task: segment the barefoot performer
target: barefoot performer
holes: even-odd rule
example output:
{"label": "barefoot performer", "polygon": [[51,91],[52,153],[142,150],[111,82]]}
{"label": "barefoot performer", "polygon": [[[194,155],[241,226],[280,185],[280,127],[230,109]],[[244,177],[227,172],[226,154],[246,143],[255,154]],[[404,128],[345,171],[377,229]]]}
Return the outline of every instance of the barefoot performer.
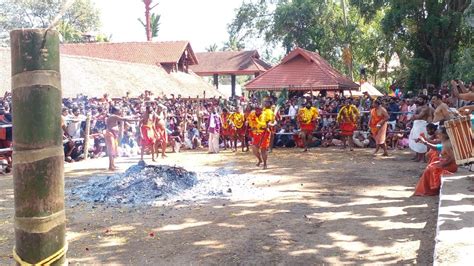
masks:
{"label": "barefoot performer", "polygon": [[254,154],[258,160],[257,166],[259,166],[263,163],[263,169],[267,169],[268,149],[270,145],[270,137],[271,139],[269,128],[272,124],[271,123],[274,119],[274,115],[270,108],[271,106],[271,102],[266,100],[265,104],[265,108],[262,112],[262,109],[257,107],[249,116],[249,125],[252,131],[252,149]]}
{"label": "barefoot performer", "polygon": [[422,138],[422,143],[433,149],[437,149],[440,153],[440,157],[438,158],[427,166],[419,180],[415,189],[414,196],[431,196],[438,195],[441,184],[441,175],[446,174],[456,173],[458,168],[455,162],[454,155],[450,140],[445,128],[441,127],[437,132],[438,137],[442,142],[442,144],[430,144],[426,139]]}
{"label": "barefoot performer", "polygon": [[387,111],[381,104],[380,100],[376,100],[372,109],[370,113],[369,126],[371,130],[372,135],[376,143],[376,149],[373,155],[376,155],[381,146],[384,151],[383,156],[388,156],[386,141],[387,123],[389,116]]}
{"label": "barefoot performer", "polygon": [[154,151],[154,146],[156,141],[155,134],[155,116],[151,107],[152,106],[146,106],[146,110],[141,119],[139,124],[141,140],[141,161],[143,161],[144,152],[146,148],[149,148],[152,155],[152,161],[155,162]]}
{"label": "barefoot performer", "polygon": [[240,140],[241,144],[242,152],[244,152],[244,145],[245,147],[246,145],[248,149],[248,143],[247,145],[243,144],[245,143],[246,126],[245,128],[245,117],[242,111],[242,107],[238,107],[238,110],[229,116],[229,120],[231,121],[232,129],[232,135],[234,143],[234,147],[236,151],[237,149],[237,141]]}
{"label": "barefoot performer", "polygon": [[[225,108],[222,110],[221,119],[222,126],[221,131],[221,136],[223,140],[224,144],[224,150],[226,150],[229,145],[232,150],[232,143],[231,138],[230,140],[232,134],[231,127],[229,123],[229,118],[230,114],[226,108]],[[230,146],[229,144],[230,141]]]}
{"label": "barefoot performer", "polygon": [[354,146],[353,141],[353,136],[354,132],[357,128],[357,123],[360,116],[359,110],[356,106],[352,104],[350,99],[346,99],[343,106],[340,110],[337,117],[337,121],[339,124],[341,132],[341,135],[343,139],[343,148],[346,149],[346,143],[347,141],[351,152]]}
{"label": "barefoot performer", "polygon": [[121,116],[122,115],[119,109],[115,108],[116,107],[111,107],[111,114],[106,120],[106,130],[105,137],[107,152],[109,159],[109,170],[116,170],[115,159],[118,155],[118,146],[119,126],[119,122],[126,121],[137,121],[135,120],[127,119]]}
{"label": "barefoot performer", "polygon": [[164,115],[164,111],[162,107],[158,106],[157,109],[156,117],[155,122],[155,140],[156,138],[155,147],[156,156],[158,159],[159,150],[161,147],[161,157],[163,158],[167,157],[166,152],[166,150],[168,142],[168,136],[166,130],[166,126],[165,122],[166,120],[166,116]]}
{"label": "barefoot performer", "polygon": [[301,132],[302,138],[304,142],[304,152],[308,151],[308,146],[312,139],[313,133],[316,127],[316,122],[318,118],[319,114],[318,110],[314,107],[312,105],[311,100],[307,99],[305,104],[305,108],[301,108],[298,113],[298,123],[301,130]]}

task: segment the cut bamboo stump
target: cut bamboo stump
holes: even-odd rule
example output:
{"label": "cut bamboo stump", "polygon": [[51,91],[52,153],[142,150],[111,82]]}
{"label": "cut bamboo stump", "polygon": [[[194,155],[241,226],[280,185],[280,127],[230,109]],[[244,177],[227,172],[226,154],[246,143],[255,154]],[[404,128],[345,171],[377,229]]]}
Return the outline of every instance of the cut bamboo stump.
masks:
{"label": "cut bamboo stump", "polygon": [[65,254],[67,247],[65,239],[64,173],[64,154],[62,142],[61,115],[61,97],[59,43],[58,33],[52,30],[38,29],[25,29],[11,31],[12,81],[13,118],[13,169],[15,213],[15,240],[14,257],[18,264],[42,264],[61,265],[65,263]]}

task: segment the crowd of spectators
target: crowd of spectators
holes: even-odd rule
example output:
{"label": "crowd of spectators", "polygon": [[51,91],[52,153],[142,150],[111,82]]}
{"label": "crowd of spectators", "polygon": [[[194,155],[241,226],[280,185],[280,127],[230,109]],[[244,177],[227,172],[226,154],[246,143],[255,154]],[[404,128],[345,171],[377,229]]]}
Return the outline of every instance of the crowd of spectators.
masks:
{"label": "crowd of spectators", "polygon": [[[234,112],[240,107],[244,110],[249,110],[248,106],[258,106],[261,100],[256,93],[249,97],[239,97],[232,100],[226,100],[222,98],[202,99],[190,99],[172,95],[168,97],[156,97],[146,90],[139,98],[131,98],[128,94],[118,99],[112,99],[106,94],[99,98],[90,98],[84,95],[79,95],[75,98],[63,99],[63,108],[62,112],[63,124],[65,157],[67,162],[81,161],[86,156],[93,158],[106,156],[106,146],[104,138],[105,121],[112,107],[118,108],[125,117],[133,118],[139,120],[147,105],[151,106],[154,111],[166,119],[166,127],[168,135],[168,145],[173,152],[179,152],[183,149],[197,149],[208,144],[206,121],[210,113],[211,106],[217,107],[220,114],[224,108]],[[375,143],[371,137],[368,129],[369,111],[375,99],[366,93],[362,97],[356,98],[348,97],[339,92],[331,94],[323,92],[316,96],[297,94],[290,95],[276,115],[278,122],[273,143],[273,147],[300,147],[302,143],[298,136],[299,131],[296,120],[298,110],[308,98],[312,101],[313,106],[318,107],[320,116],[317,128],[313,135],[311,146],[318,147],[338,146],[342,144],[336,119],[339,110],[347,98],[359,109],[361,115],[358,127],[352,138],[357,147],[375,147]],[[417,108],[414,98],[418,95],[410,94],[402,95],[379,96],[390,115],[387,143],[391,149],[407,148],[411,117]],[[120,148],[120,156],[127,156],[139,155],[139,143],[140,133],[138,127],[138,122],[126,122],[121,125]],[[11,96],[6,94],[0,104],[0,124],[11,124]],[[420,90],[420,94],[441,94],[445,103],[452,107],[459,107],[459,104],[467,104],[453,101],[449,88],[444,86],[438,90]],[[11,144],[11,129],[6,128],[0,129],[1,148],[8,148]],[[86,117],[90,117],[90,135],[86,136]],[[473,83],[464,86],[469,89],[473,89]],[[271,95],[272,99],[277,103],[277,95]],[[87,137],[89,145],[86,152],[85,141]]]}

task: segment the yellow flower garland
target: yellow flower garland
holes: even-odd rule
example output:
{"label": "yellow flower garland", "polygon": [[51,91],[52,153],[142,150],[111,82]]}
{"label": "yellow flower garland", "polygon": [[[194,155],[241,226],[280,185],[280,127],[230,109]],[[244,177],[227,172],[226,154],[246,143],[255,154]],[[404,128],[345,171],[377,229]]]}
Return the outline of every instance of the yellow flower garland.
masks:
{"label": "yellow flower garland", "polygon": [[356,121],[358,116],[359,116],[359,111],[354,105],[350,105],[347,109],[347,106],[343,106],[339,112],[337,117],[337,121],[342,121],[343,117],[349,117],[353,123],[354,122]]}
{"label": "yellow flower garland", "polygon": [[229,118],[233,123],[236,128],[239,129],[243,127],[245,120],[244,116],[240,113],[232,113]]}
{"label": "yellow flower garland", "polygon": [[309,110],[305,108],[301,109],[300,108],[299,114],[300,122],[304,124],[308,124],[311,123],[313,115],[313,113],[311,109]]}

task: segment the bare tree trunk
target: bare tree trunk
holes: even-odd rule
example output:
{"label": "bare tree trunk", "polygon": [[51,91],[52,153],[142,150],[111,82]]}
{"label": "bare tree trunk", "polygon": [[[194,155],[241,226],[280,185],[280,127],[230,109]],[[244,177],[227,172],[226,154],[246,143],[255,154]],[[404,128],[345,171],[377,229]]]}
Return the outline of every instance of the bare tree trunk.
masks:
{"label": "bare tree trunk", "polygon": [[151,41],[152,40],[151,23],[150,15],[151,7],[152,0],[144,0],[145,8],[145,15],[146,31],[147,41]]}
{"label": "bare tree trunk", "polygon": [[30,263],[43,265],[47,262],[56,265],[64,264],[67,245],[65,237],[64,181],[63,172],[64,154],[62,140],[61,117],[61,97],[59,46],[59,39],[57,31],[41,29],[26,29],[11,31],[12,81],[13,118],[13,165],[15,216],[15,233],[16,245],[14,249],[14,257],[18,264]]}

